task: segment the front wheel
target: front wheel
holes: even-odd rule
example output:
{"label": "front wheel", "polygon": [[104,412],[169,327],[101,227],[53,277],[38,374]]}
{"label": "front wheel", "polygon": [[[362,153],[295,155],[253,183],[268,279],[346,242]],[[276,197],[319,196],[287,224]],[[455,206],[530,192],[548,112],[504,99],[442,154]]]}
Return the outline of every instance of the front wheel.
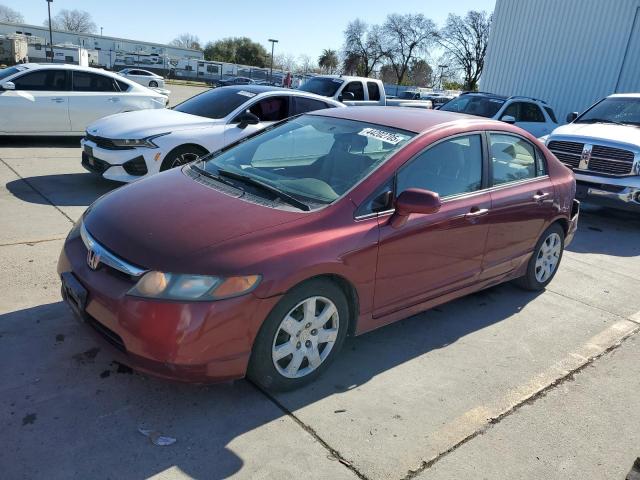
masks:
{"label": "front wheel", "polygon": [[564,230],[557,224],[553,224],[543,233],[537,243],[532,256],[528,263],[526,275],[516,280],[517,285],[528,290],[537,291],[544,289],[550,282],[556,273],[562,257],[564,249]]}
{"label": "front wheel", "polygon": [[347,333],[349,320],[349,310],[347,300],[341,289],[333,283],[325,280],[312,280],[293,289],[283,297],[266,319],[256,338],[248,369],[248,377],[263,388],[270,390],[293,390],[315,379],[326,369],[336,356],[344,341]]}
{"label": "front wheel", "polygon": [[176,148],[167,154],[161,165],[160,171],[164,171],[173,168],[181,166],[194,161],[201,156],[205,155],[207,151],[194,145],[184,145]]}

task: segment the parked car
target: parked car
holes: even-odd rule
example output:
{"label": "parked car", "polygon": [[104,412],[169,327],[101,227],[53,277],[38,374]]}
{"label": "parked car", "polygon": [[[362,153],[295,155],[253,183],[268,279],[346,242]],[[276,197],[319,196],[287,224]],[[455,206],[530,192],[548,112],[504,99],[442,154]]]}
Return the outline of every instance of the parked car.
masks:
{"label": "parked car", "polygon": [[530,97],[520,96],[507,97],[484,92],[464,92],[457,97],[442,105],[438,110],[470,114],[503,121],[514,124],[535,136],[540,137],[549,133],[557,126],[556,116],[551,106],[542,100]]}
{"label": "parked car", "polygon": [[577,198],[615,208],[640,212],[640,93],[634,94],[615,94],[601,100],[580,115],[576,112],[568,115],[567,120],[569,124],[556,128],[549,136],[544,139],[549,149],[555,154],[557,158],[574,171],[577,182]]}
{"label": "parked car", "polygon": [[173,108],[160,111],[139,111],[110,116],[96,121],[87,128],[86,135],[82,140],[82,165],[88,170],[113,181],[130,182],[189,162],[207,153],[221,148],[285,118],[314,110],[345,106],[338,102],[308,93],[274,87],[246,85],[212,89],[189,99]]}
{"label": "parked car", "polygon": [[141,85],[146,86],[152,88],[164,88],[164,78],[161,76],[149,71],[136,68],[126,68],[118,72],[120,75],[133,81]]}
{"label": "parked car", "polygon": [[447,95],[443,93],[439,93],[421,89],[419,90],[408,90],[400,94],[398,98],[402,100],[427,100],[431,101],[434,109],[438,108],[454,98],[455,97],[451,95]]}
{"label": "parked car", "polygon": [[70,233],[57,263],[64,297],[75,313],[117,350],[122,361],[144,372],[185,381],[208,382],[248,376],[266,389],[294,389],[317,377],[335,358],[347,334],[360,334],[478,290],[514,279],[526,289],[541,290],[550,282],[577,227],[579,203],[574,201],[575,183],[572,173],[529,133],[505,123],[428,110],[375,107],[327,109],[299,116],[190,164],[110,192],[92,205]]}
{"label": "parked car", "polygon": [[126,111],[149,109],[164,109],[168,102],[168,97],[155,92],[119,75],[94,68],[60,64],[23,64],[0,70],[0,135],[82,135],[90,123],[105,116]]}
{"label": "parked car", "polygon": [[211,84],[215,86],[222,86],[245,85],[250,85],[255,83],[253,80],[247,77],[240,77],[231,76],[227,77],[223,77],[222,79],[215,79],[211,80]]}
{"label": "parked car", "polygon": [[423,108],[431,109],[433,105],[429,100],[407,100],[387,97],[383,83],[379,80],[365,77],[360,77],[336,75],[321,75],[310,78],[299,87],[300,90],[331,98],[351,106],[377,105],[386,106],[399,106]]}

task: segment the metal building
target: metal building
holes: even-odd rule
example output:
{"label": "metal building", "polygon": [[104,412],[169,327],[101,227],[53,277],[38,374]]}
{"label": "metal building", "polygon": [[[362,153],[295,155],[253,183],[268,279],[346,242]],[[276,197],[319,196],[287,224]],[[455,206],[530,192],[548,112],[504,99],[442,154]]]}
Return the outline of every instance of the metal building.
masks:
{"label": "metal building", "polygon": [[559,120],[562,124],[568,112],[582,111],[598,100],[613,93],[640,92],[640,0],[497,0],[484,70],[480,83],[480,90],[506,95],[525,95],[547,100],[555,109]]}

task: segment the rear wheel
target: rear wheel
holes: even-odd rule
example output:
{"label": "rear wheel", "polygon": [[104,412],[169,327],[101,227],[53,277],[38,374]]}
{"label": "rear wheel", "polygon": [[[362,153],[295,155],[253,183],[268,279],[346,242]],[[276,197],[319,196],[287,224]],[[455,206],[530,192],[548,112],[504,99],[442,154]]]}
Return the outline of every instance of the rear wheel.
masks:
{"label": "rear wheel", "polygon": [[194,145],[183,145],[169,152],[163,161],[161,166],[160,171],[164,171],[173,168],[187,164],[208,153],[205,149]]}
{"label": "rear wheel", "polygon": [[347,333],[349,320],[349,311],[346,297],[338,286],[328,280],[312,280],[293,289],[283,297],[266,319],[256,338],[248,369],[248,377],[263,388],[271,390],[289,390],[297,388],[315,379],[326,369],[336,356],[344,341]]}
{"label": "rear wheel", "polygon": [[554,277],[556,273],[561,260],[564,248],[564,231],[559,224],[553,224],[543,233],[537,243],[532,256],[528,263],[526,275],[516,280],[516,283],[523,288],[535,291],[544,289]]}
{"label": "rear wheel", "polygon": [[149,83],[149,87],[154,88],[158,87],[158,85],[157,81],[150,81]]}

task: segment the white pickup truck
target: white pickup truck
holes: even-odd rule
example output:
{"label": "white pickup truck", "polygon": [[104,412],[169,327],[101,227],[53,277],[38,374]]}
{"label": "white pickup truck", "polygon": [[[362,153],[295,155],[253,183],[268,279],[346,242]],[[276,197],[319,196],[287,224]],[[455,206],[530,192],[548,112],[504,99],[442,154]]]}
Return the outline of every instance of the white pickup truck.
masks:
{"label": "white pickup truck", "polygon": [[546,145],[563,163],[573,169],[576,179],[576,198],[615,208],[640,212],[640,94],[617,94],[604,98],[580,115],[576,112],[567,115],[568,124],[557,128],[544,139]]}
{"label": "white pickup truck", "polygon": [[433,105],[430,100],[421,100],[389,99],[386,95],[384,85],[380,80],[364,77],[329,75],[321,75],[310,79],[300,86],[300,90],[331,98],[350,106],[372,105],[395,106],[432,109]]}

